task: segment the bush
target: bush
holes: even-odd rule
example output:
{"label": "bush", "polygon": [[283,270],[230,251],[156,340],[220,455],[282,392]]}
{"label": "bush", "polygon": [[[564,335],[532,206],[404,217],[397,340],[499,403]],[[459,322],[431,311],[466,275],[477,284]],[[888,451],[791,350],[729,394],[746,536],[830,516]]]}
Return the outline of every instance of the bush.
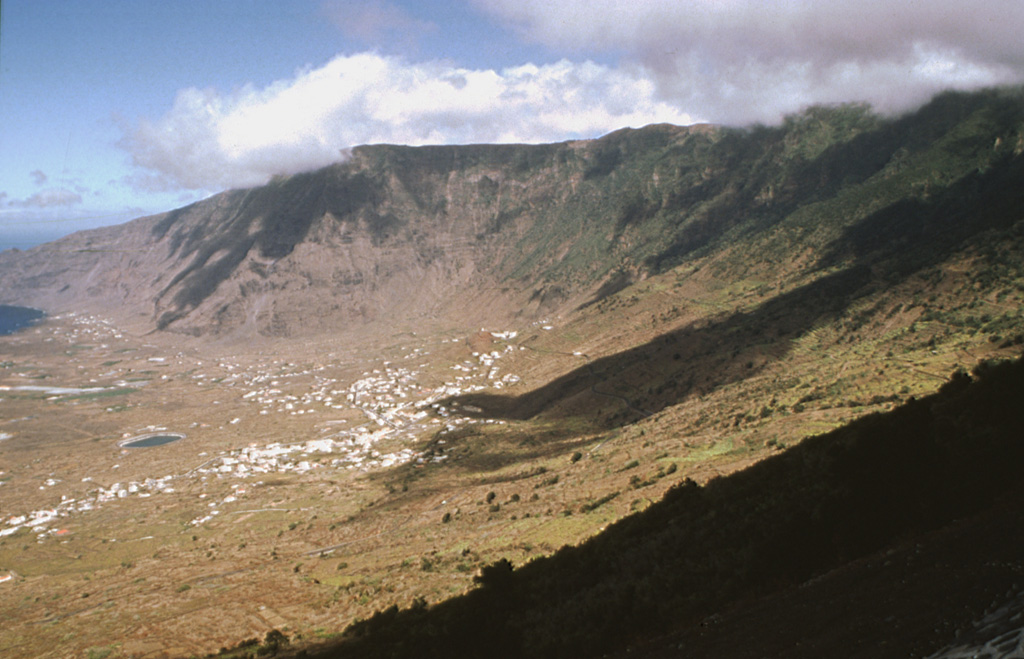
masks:
{"label": "bush", "polygon": [[273,629],[267,633],[262,645],[256,651],[256,656],[269,656],[276,655],[281,648],[288,645],[289,641],[288,637],[277,629]]}
{"label": "bush", "polygon": [[503,589],[511,584],[513,571],[513,565],[507,558],[503,558],[498,561],[490,565],[481,568],[480,573],[473,578],[474,583],[476,583],[487,589],[498,590]]}

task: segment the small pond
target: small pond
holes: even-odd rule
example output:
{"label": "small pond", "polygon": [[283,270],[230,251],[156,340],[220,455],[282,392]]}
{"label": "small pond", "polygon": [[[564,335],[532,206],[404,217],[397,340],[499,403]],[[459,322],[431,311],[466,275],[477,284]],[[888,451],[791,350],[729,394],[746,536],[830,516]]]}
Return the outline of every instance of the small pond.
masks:
{"label": "small pond", "polygon": [[12,334],[18,330],[31,325],[45,316],[41,310],[25,307],[0,304],[0,335]]}
{"label": "small pond", "polygon": [[184,438],[185,435],[178,433],[152,433],[120,441],[118,446],[122,448],[142,448],[158,446],[174,442]]}

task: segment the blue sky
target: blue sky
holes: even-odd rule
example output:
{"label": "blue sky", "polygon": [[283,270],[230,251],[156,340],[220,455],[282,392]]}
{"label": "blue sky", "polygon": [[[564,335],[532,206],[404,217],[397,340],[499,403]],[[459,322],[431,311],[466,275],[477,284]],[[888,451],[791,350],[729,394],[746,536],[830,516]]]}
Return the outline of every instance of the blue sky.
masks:
{"label": "blue sky", "polygon": [[1024,4],[1016,0],[961,1],[859,0],[839,4],[798,0],[561,0],[478,0],[419,2],[392,0],[2,0],[0,16],[0,247],[26,247],[84,228],[111,224],[180,206],[229,188],[258,185],[272,176],[317,168],[344,158],[347,148],[366,143],[546,142],[598,136],[621,127],[660,122],[771,123],[810,104],[866,100],[885,113],[908,110],[942,89],[1020,83],[1024,69]]}

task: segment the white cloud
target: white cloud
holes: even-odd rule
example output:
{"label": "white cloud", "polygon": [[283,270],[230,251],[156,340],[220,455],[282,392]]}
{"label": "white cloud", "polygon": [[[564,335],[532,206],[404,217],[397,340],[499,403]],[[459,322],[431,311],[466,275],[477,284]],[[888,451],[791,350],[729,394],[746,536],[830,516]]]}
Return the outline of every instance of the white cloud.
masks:
{"label": "white cloud", "polygon": [[[137,167],[125,181],[139,190],[210,190],[261,184],[272,176],[317,168],[339,160],[346,148],[367,143],[545,142],[600,135],[618,128],[660,122],[684,124],[702,120],[733,124],[775,121],[812,103],[867,101],[883,112],[910,109],[944,88],[966,89],[1024,80],[1023,1],[995,0],[969,5],[955,0],[852,0],[842,3],[796,0],[642,0],[628,3],[617,0],[473,0],[483,11],[516,30],[522,37],[570,58],[543,65],[524,64],[499,70],[462,68],[442,61],[416,62],[375,53],[346,54],[265,87],[245,87],[232,93],[193,88],[181,90],[168,113],[127,128],[121,143]],[[385,43],[400,31],[423,34],[437,27],[384,0],[358,0],[325,4],[325,10],[351,38]],[[598,64],[588,59],[598,56],[618,64]]]}
{"label": "white cloud", "polygon": [[364,53],[337,57],[322,67],[300,71],[292,79],[279,81],[263,89],[249,87],[227,96],[213,90],[185,89],[179,93],[170,112],[156,120],[144,120],[125,134],[122,144],[142,172],[133,179],[151,189],[169,182],[185,188],[210,190],[261,184],[274,175],[310,170],[340,160],[343,149],[372,142],[397,144],[546,142],[596,136],[619,128],[659,122],[692,123],[693,118],[670,103],[657,100],[655,82],[642,66],[611,68],[590,62],[574,63],[566,60],[542,66],[524,65],[499,71],[466,69],[439,62],[413,63],[377,54]]}
{"label": "white cloud", "polygon": [[557,3],[535,0],[475,0],[479,7],[515,29],[525,39],[567,52],[611,53],[657,72],[658,97],[681,104],[688,111],[724,123],[772,121],[812,103],[866,100],[882,111],[908,109],[944,88],[969,88],[1021,81],[1024,68],[1024,42],[1019,36],[1024,25],[1024,4],[1016,0],[988,0],[979,4],[953,0],[852,0],[840,3],[799,0],[645,0],[627,3],[616,0],[563,0]]}
{"label": "white cloud", "polygon": [[44,184],[47,182],[48,178],[46,174],[40,170],[33,170],[29,175],[35,185],[39,186]]}
{"label": "white cloud", "polygon": [[50,208],[72,206],[81,204],[83,200],[82,195],[76,192],[62,188],[48,188],[23,199],[11,200],[8,205],[15,208]]}

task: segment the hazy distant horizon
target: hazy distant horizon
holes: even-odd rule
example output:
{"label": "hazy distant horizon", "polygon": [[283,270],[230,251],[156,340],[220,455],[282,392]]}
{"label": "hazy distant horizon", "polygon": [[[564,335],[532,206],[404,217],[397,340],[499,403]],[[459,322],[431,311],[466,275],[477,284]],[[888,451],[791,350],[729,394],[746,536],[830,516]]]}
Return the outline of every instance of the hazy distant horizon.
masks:
{"label": "hazy distant horizon", "polygon": [[72,234],[80,231],[123,224],[142,215],[142,214],[122,219],[114,219],[107,223],[90,223],[84,226],[63,222],[57,223],[64,228],[47,227],[38,229],[24,228],[16,232],[0,231],[0,252],[15,248],[23,251],[47,243],[55,241]]}
{"label": "hazy distant horizon", "polygon": [[82,229],[76,229],[61,233],[36,234],[22,237],[11,237],[0,234],[0,252],[6,251],[12,249],[18,249],[24,251],[62,238]]}

